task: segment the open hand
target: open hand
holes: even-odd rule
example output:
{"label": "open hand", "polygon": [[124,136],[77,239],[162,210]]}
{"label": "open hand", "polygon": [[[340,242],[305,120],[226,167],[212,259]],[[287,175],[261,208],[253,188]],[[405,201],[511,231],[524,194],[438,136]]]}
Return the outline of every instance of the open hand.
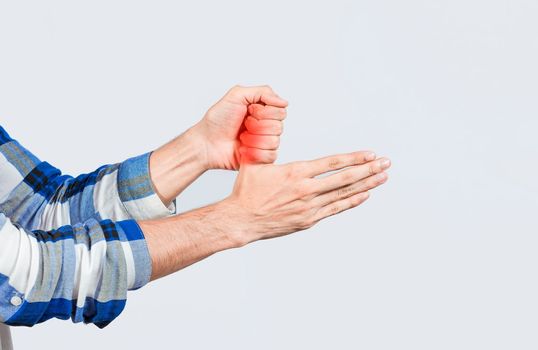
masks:
{"label": "open hand", "polygon": [[[294,162],[282,165],[266,164],[242,165],[232,193],[225,201],[232,209],[233,214],[239,224],[237,240],[245,244],[256,240],[276,237],[306,229],[325,218],[357,206],[368,199],[370,190],[384,183],[388,178],[385,172],[390,166],[390,160],[386,158],[377,159],[373,152],[356,152],[331,156],[315,160]],[[322,177],[318,176],[336,170],[340,171]]]}

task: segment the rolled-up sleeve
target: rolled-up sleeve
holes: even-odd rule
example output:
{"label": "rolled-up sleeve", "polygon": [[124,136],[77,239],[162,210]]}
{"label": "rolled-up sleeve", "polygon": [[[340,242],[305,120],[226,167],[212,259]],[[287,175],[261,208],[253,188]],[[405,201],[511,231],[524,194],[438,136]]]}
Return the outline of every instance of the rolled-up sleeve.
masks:
{"label": "rolled-up sleeve", "polygon": [[25,228],[49,230],[63,225],[86,221],[89,218],[119,220],[132,219],[137,220],[158,218],[176,214],[176,200],[172,201],[169,206],[165,206],[156,191],[150,176],[149,159],[152,152],[129,158],[119,163],[100,166],[94,171],[77,176],[63,175],[61,171],[47,162],[42,161],[17,141],[11,138],[4,129],[0,126],[0,211]]}
{"label": "rolled-up sleeve", "polygon": [[71,319],[75,322],[93,323],[102,328],[120,314],[126,304],[126,291],[137,289],[148,283],[151,275],[151,261],[144,236],[135,220],[168,216],[176,213],[175,200],[167,208],[157,195],[150,176],[149,162],[150,152],[114,164],[104,165],[91,172],[74,177],[65,174],[47,162],[41,160],[15,140],[0,126],[0,321],[10,325],[33,325],[51,318]]}
{"label": "rolled-up sleeve", "polygon": [[132,218],[139,219],[145,219],[165,217],[176,213],[176,203],[175,198],[167,208],[157,194],[150,176],[149,159],[152,152],[149,152],[142,155],[127,159],[120,164],[118,172],[118,194],[128,213]]}
{"label": "rolled-up sleeve", "polygon": [[24,326],[31,326],[52,318],[71,319],[75,322],[93,323],[102,328],[106,326],[119,315],[125,306],[127,290],[138,289],[149,281],[151,273],[151,265],[149,253],[141,230],[135,220],[111,221],[90,219],[83,223],[63,226],[57,229],[49,231],[35,230],[31,231],[21,228],[4,215],[0,213],[0,296],[0,321],[9,325]]}

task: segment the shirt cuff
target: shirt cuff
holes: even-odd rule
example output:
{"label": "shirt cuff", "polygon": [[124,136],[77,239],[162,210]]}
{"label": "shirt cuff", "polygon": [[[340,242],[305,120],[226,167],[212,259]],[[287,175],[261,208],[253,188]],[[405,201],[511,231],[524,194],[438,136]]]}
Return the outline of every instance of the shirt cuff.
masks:
{"label": "shirt cuff", "polygon": [[127,286],[128,290],[135,290],[140,288],[149,282],[152,274],[152,261],[143,232],[138,224],[135,220],[130,219],[126,220],[118,221],[115,223],[120,227],[123,234],[120,233],[123,242],[128,242],[128,246],[122,245],[124,252],[126,261],[128,281],[127,282]]}
{"label": "shirt cuff", "polygon": [[152,152],[148,152],[139,156],[127,159],[120,164],[118,172],[118,188],[119,196],[128,213],[133,219],[137,220],[159,218],[176,214],[176,198],[166,207],[156,192],[150,177],[149,158]]}

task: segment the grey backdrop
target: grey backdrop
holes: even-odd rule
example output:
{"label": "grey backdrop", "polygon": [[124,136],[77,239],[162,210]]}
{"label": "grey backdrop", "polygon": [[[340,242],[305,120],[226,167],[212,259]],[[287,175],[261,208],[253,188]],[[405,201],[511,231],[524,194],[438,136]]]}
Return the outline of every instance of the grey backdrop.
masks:
{"label": "grey backdrop", "polygon": [[[190,1],[101,1],[0,1],[0,117],[11,133],[41,157],[73,175],[153,149],[193,124],[232,84],[270,84],[290,102],[279,162],[312,158],[338,152],[372,149],[393,159],[390,181],[360,208],[332,218],[307,231],[281,239],[256,243],[240,250],[224,252],[130,294],[126,310],[106,329],[56,320],[31,328],[14,329],[16,348],[79,349],[146,348],[219,349],[538,349],[538,184],[537,96],[538,90],[538,4],[535,0],[365,1],[298,2],[282,1]],[[225,197],[231,189],[235,173],[211,172],[195,183],[178,200],[181,212]]]}

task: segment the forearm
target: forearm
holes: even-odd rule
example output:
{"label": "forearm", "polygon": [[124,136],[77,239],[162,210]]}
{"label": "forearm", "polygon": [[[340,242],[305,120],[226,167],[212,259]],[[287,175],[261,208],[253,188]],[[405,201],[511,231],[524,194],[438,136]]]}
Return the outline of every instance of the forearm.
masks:
{"label": "forearm", "polygon": [[243,225],[235,210],[225,200],[214,204],[187,212],[178,216],[171,217],[155,220],[146,220],[138,222],[145,236],[152,262],[152,270],[151,281],[175,272],[220,251],[241,246],[245,244],[242,239]]}
{"label": "forearm", "polygon": [[150,176],[156,191],[163,203],[167,206],[188,186],[197,178],[207,170],[206,153],[203,143],[193,127],[164,145],[152,152],[150,159]]}

